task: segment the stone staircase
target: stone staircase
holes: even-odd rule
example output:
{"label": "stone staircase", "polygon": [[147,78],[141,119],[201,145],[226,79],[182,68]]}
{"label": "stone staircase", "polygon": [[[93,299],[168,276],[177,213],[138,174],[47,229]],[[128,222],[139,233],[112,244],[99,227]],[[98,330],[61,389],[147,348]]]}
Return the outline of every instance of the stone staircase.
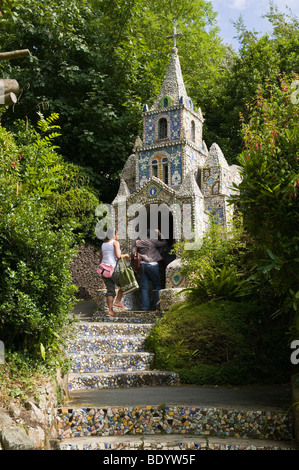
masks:
{"label": "stone staircase", "polygon": [[75,327],[74,336],[68,348],[68,352],[72,360],[72,368],[69,377],[69,391],[85,389],[121,388],[164,385],[174,385],[178,383],[178,375],[172,372],[152,370],[154,355],[144,351],[144,342],[155,321],[154,314],[151,319],[147,312],[146,317],[147,323],[143,323],[144,319],[143,312],[127,312],[119,315],[119,323],[105,315],[96,322],[81,322]]}
{"label": "stone staircase", "polygon": [[[117,319],[108,317],[105,313],[96,313],[90,321],[81,321],[74,327],[67,351],[72,364],[68,379],[70,400],[67,406],[57,409],[57,420],[59,436],[59,450],[144,450],[259,449],[293,449],[293,420],[282,412],[265,410],[261,411],[223,409],[217,407],[174,405],[167,403],[167,387],[179,387],[179,377],[175,372],[154,370],[154,355],[144,350],[144,341],[160,314],[153,312],[137,312],[121,311]],[[131,404],[119,406],[99,402],[104,391],[122,390],[142,391],[153,387],[159,390],[161,401],[157,403]]]}

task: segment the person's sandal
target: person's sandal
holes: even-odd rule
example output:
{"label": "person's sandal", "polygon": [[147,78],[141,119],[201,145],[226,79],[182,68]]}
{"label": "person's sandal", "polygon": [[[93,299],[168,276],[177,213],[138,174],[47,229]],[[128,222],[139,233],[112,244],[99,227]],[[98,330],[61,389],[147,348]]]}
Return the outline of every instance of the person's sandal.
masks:
{"label": "person's sandal", "polygon": [[108,313],[107,315],[113,318],[118,318],[118,317],[116,314],[112,314]]}
{"label": "person's sandal", "polygon": [[114,304],[115,309],[116,308],[125,309],[127,310],[128,309],[125,305],[119,304]]}

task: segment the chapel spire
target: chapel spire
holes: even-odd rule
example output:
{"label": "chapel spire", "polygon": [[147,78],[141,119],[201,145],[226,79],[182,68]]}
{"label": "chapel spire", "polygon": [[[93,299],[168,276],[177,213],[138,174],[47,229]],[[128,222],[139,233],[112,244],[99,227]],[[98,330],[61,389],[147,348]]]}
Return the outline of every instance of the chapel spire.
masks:
{"label": "chapel spire", "polygon": [[182,35],[181,31],[177,33],[175,26],[173,29],[173,34],[166,37],[173,40],[173,44],[172,53],[168,67],[166,72],[165,77],[158,96],[151,110],[155,110],[161,108],[161,101],[164,97],[168,97],[171,101],[171,104],[174,105],[182,104],[188,100],[188,96],[185,87],[180,64],[176,42],[177,37]]}

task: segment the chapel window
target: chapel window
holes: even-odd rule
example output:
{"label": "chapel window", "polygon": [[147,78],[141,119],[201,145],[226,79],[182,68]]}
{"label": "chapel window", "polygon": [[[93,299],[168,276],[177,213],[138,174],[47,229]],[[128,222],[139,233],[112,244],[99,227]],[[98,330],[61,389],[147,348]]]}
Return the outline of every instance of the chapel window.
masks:
{"label": "chapel window", "polygon": [[191,124],[191,139],[194,143],[195,141],[195,123],[192,119]]}
{"label": "chapel window", "polygon": [[158,127],[158,138],[161,139],[166,139],[168,135],[168,125],[167,120],[166,118],[162,118],[159,120]]}
{"label": "chapel window", "polygon": [[201,188],[201,182],[202,176],[201,169],[198,169],[196,174],[195,175],[197,184],[199,188],[200,190]]}
{"label": "chapel window", "polygon": [[158,162],[157,160],[153,160],[152,163],[152,176],[159,177],[158,170]]}
{"label": "chapel window", "polygon": [[162,159],[162,181],[166,184],[170,183],[169,182],[169,175],[168,158],[166,157]]}
{"label": "chapel window", "polygon": [[169,161],[167,157],[165,157],[158,155],[156,158],[151,161],[151,176],[154,176],[158,178],[168,185],[169,183],[169,176],[170,172],[169,165]]}

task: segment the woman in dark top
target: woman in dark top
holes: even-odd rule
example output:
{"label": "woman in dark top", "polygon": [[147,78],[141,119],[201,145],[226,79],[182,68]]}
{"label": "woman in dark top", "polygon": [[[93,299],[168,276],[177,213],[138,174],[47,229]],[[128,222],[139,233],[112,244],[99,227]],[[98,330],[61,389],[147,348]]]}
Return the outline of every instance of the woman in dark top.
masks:
{"label": "woman in dark top", "polygon": [[[159,291],[161,290],[160,281],[160,275],[159,262],[162,258],[159,248],[166,246],[167,242],[163,240],[153,237],[152,238],[149,231],[148,233],[148,238],[137,241],[134,249],[136,249],[142,258],[138,275],[138,279],[140,287],[142,310],[150,310],[150,301],[148,289],[149,289],[149,281],[151,281],[155,294],[156,309],[158,307],[159,297]],[[155,231],[160,235],[159,229]]]}

